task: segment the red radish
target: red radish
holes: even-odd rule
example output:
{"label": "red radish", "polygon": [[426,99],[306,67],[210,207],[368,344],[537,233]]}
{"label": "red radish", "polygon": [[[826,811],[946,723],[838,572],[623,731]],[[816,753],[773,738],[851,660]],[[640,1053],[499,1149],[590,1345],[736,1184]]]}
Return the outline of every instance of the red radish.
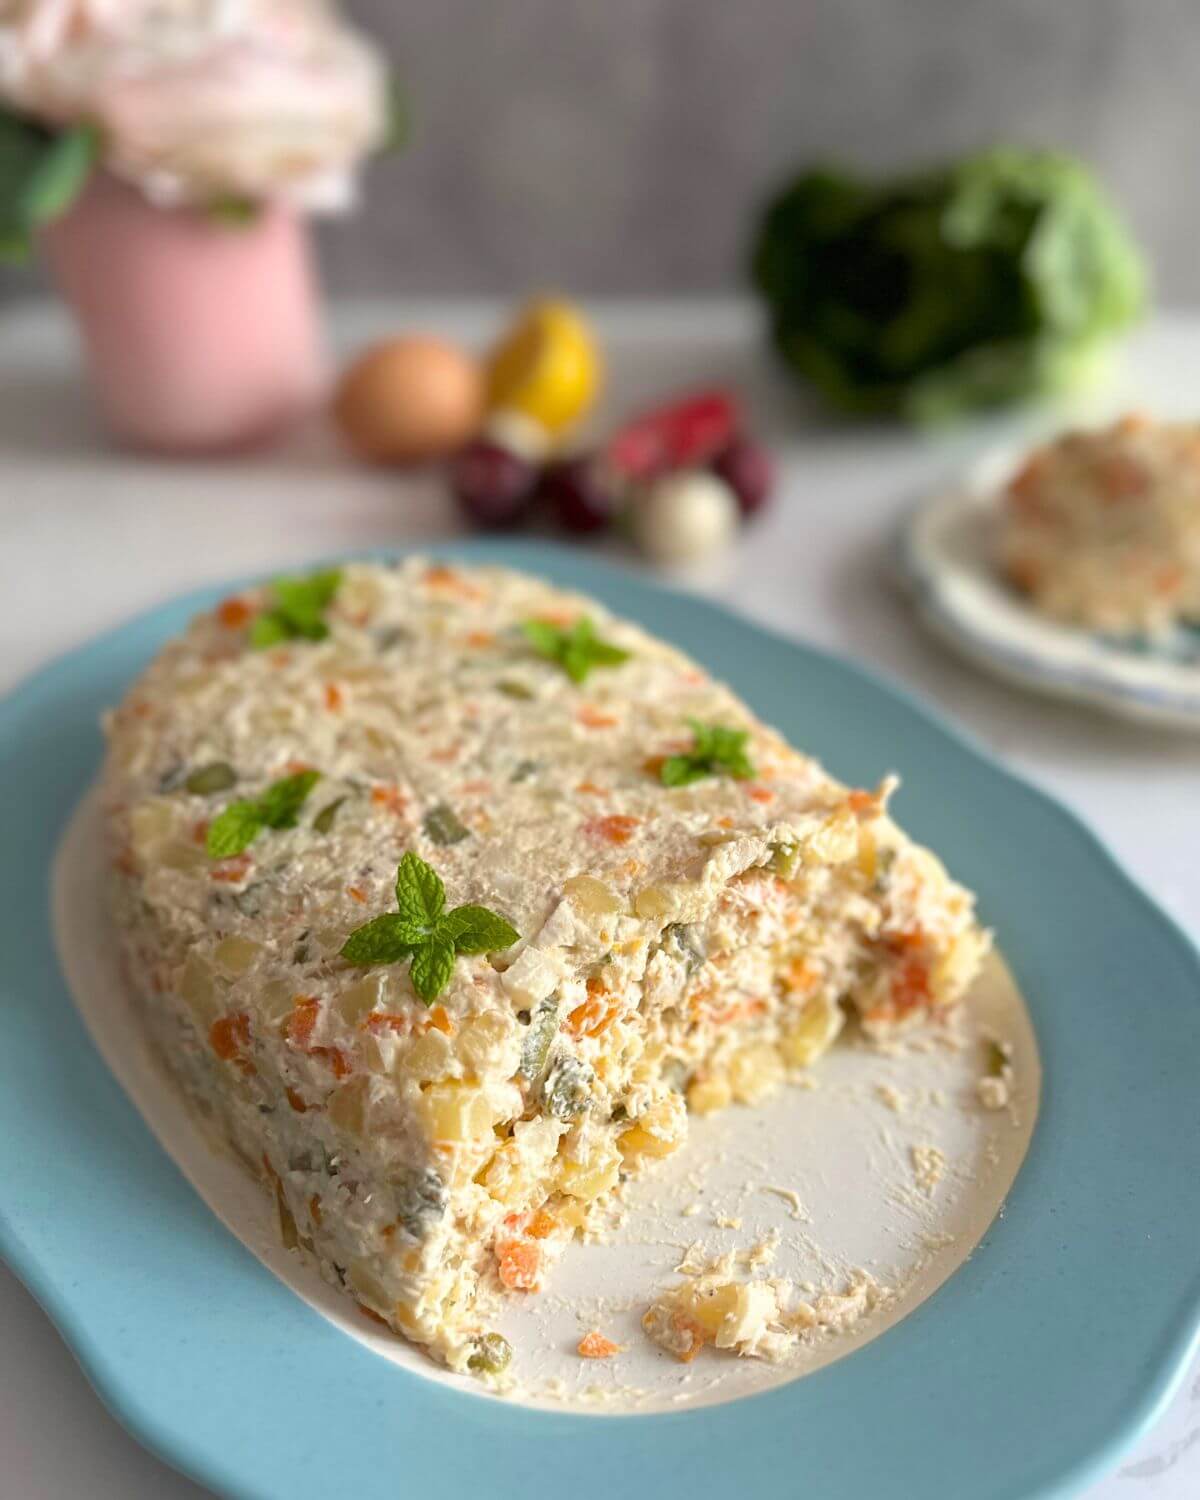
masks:
{"label": "red radish", "polygon": [[450,463],[451,486],[462,509],[477,525],[490,529],[505,529],[516,525],[523,519],[533,496],[537,480],[537,470],[522,457],[499,444],[485,439],[477,439],[461,450]]}
{"label": "red radish", "polygon": [[619,430],[604,451],[608,461],[625,479],[644,480],[667,471],[704,466],[734,440],[741,426],[742,416],[739,404],[731,393],[718,388],[699,392],[641,414]]}
{"label": "red radish", "polygon": [[619,506],[619,498],[616,488],[602,463],[594,457],[582,456],[558,461],[547,466],[542,477],[539,494],[549,505],[565,529],[578,533],[588,533],[603,529],[611,523]]}
{"label": "red radish", "polygon": [[743,515],[750,516],[761,510],[769,498],[773,483],[773,469],[769,455],[761,445],[747,438],[740,437],[735,439],[715,456],[711,463],[711,470],[727,483],[736,496]]}

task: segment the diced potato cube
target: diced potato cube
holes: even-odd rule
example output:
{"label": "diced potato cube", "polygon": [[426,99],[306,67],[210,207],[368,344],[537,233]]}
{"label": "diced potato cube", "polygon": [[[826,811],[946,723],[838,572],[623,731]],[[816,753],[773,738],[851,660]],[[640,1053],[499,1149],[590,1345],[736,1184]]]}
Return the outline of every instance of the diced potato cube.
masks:
{"label": "diced potato cube", "polygon": [[808,1067],[826,1052],[841,1030],[843,1017],[840,1007],[819,998],[807,1001],[796,1025],[787,1031],[780,1042],[780,1053],[786,1066],[799,1068]]}
{"label": "diced potato cube", "polygon": [[663,885],[650,885],[638,892],[634,900],[634,908],[637,916],[645,920],[658,921],[672,916],[679,908],[680,903],[678,891],[674,887]]}
{"label": "diced potato cube", "polygon": [[454,1043],[454,1050],[461,1059],[467,1072],[479,1074],[489,1072],[513,1041],[515,1029],[511,1020],[498,1012],[492,1011],[470,1018],[464,1022]]}
{"label": "diced potato cube", "polygon": [[364,1302],[382,1315],[389,1307],[389,1300],[387,1292],[366,1261],[357,1258],[351,1259],[347,1270],[349,1282],[354,1290]]}
{"label": "diced potato cube", "polygon": [[585,1160],[577,1161],[563,1157],[559,1164],[558,1185],[561,1191],[583,1202],[590,1202],[615,1187],[619,1177],[622,1158],[620,1153],[608,1140],[598,1142],[597,1148]]}
{"label": "diced potato cube", "polygon": [[855,858],[859,847],[859,826],[856,816],[848,809],[843,807],[829,817],[822,826],[802,847],[802,857],[805,864],[811,866],[840,864]]}
{"label": "diced potato cube", "polygon": [[268,1024],[278,1024],[291,1014],[295,1003],[295,987],[284,980],[277,979],[266,982],[257,993],[256,1005],[260,1018]]}
{"label": "diced potato cube", "polygon": [[331,1123],[351,1135],[361,1138],[365,1132],[371,1080],[366,1075],[358,1075],[345,1081],[336,1088],[330,1096],[327,1108],[328,1117]]}
{"label": "diced potato cube", "polygon": [[151,799],[134,806],[130,814],[131,843],[135,854],[144,859],[151,857],[156,846],[170,835],[176,823],[176,813],[171,804],[164,800]]}
{"label": "diced potato cube", "polygon": [[620,1136],[619,1149],[626,1159],[644,1156],[659,1158],[669,1155],[681,1145],[686,1136],[686,1111],[679,1095],[671,1094],[658,1101],[636,1119],[633,1125]]}
{"label": "diced potato cube", "polygon": [[380,998],[381,978],[377,973],[358,980],[340,993],[334,1003],[334,1007],[347,1024],[353,1026],[378,1006]]}
{"label": "diced potato cube", "polygon": [[432,1085],[421,1095],[420,1107],[430,1137],[435,1141],[453,1144],[474,1144],[489,1136],[498,1116],[486,1091],[476,1085],[451,1081]]}
{"label": "diced potato cube", "polygon": [[724,1073],[716,1073],[692,1082],[687,1091],[687,1106],[696,1115],[704,1115],[722,1110],[731,1104],[733,1095],[729,1080]]}
{"label": "diced potato cube", "polygon": [[451,1041],[442,1031],[432,1029],[415,1038],[407,1048],[398,1056],[395,1069],[398,1075],[413,1079],[420,1083],[434,1082],[444,1079],[454,1071],[454,1059]]}
{"label": "diced potato cube", "polygon": [[237,936],[228,936],[215,947],[214,955],[221,966],[228,972],[234,974],[242,974],[251,967],[262,950],[260,944],[248,938]]}
{"label": "diced potato cube", "polygon": [[197,1022],[206,1032],[216,1018],[221,1008],[221,998],[217,994],[211,969],[207,962],[193,950],[188,953],[179,981],[179,994],[188,1006]]}
{"label": "diced potato cube", "polygon": [[756,1104],[779,1085],[784,1075],[783,1064],[775,1048],[767,1043],[748,1045],[735,1054],[729,1065],[729,1084],[734,1098],[745,1104]]}
{"label": "diced potato cube", "polygon": [[622,906],[621,899],[604,883],[588,875],[582,874],[571,877],[564,882],[564,893],[569,896],[574,906],[581,912],[588,914],[599,914],[619,912]]}

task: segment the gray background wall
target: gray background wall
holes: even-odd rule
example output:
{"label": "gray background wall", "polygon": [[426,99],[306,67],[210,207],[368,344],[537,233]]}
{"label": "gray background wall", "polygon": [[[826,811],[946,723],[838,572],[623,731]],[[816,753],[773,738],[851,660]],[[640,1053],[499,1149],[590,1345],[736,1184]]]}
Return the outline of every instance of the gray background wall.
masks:
{"label": "gray background wall", "polygon": [[823,155],[888,167],[1007,138],[1065,146],[1090,157],[1117,193],[1154,260],[1161,297],[1175,303],[1200,300],[1200,256],[1195,249],[1200,183],[1200,0],[409,0],[351,0],[347,9],[385,41],[409,87],[417,130],[407,154],[371,169],[364,211],[321,232],[329,281],[336,290],[405,294],[514,291],[545,283],[587,293],[712,292],[737,284],[750,214],[768,186],[792,165]]}

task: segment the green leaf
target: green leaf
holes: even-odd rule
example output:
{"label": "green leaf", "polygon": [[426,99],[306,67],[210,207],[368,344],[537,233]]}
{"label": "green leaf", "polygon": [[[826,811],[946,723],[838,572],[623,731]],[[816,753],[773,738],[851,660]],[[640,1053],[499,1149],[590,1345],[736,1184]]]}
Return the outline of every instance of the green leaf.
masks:
{"label": "green leaf", "polygon": [[558,661],[562,650],[565,633],[558,627],[548,622],[536,619],[527,619],[521,623],[521,628],[527,640],[539,654],[551,660]]}
{"label": "green leaf", "polygon": [[321,775],[318,770],[306,770],[274,782],[258,800],[258,810],[262,823],[273,829],[284,829],[296,826],[298,814]]}
{"label": "green leaf", "polygon": [[282,616],[272,610],[257,616],[252,622],[249,633],[250,644],[255,649],[265,649],[291,638],[291,631]]}
{"label": "green leaf", "polygon": [[670,787],[677,787],[690,784],[710,774],[705,764],[690,755],[681,754],[669,757],[663,762],[660,772],[660,778],[663,785]]}
{"label": "green leaf", "polygon": [[426,1004],[430,1004],[446,987],[453,971],[455,959],[455,947],[453,939],[436,931],[414,953],[410,971],[413,987]]}
{"label": "green leaf", "polygon": [[497,952],[509,947],[519,939],[519,934],[505,919],[481,905],[467,904],[456,908],[440,919],[435,930],[437,936],[450,938],[457,953],[466,954]]}
{"label": "green leaf", "polygon": [[240,853],[256,838],[263,828],[263,819],[257,802],[242,800],[231,803],[209,826],[206,838],[206,849],[211,858],[218,859],[227,858]]}
{"label": "green leaf", "polygon": [[746,752],[749,731],[718,725],[708,725],[694,719],[688,719],[694,738],[694,745],[691,751],[669,757],[664,761],[660,771],[660,782],[669,787],[683,786],[708,776],[724,773],[738,779],[746,779],[756,774]]}
{"label": "green leaf", "polygon": [[76,125],[56,132],[17,114],[0,109],[0,246],[11,259],[27,254],[30,237],[34,230],[60,216],[72,203],[86,181],[99,149],[99,137],[93,126]]}
{"label": "green leaf", "polygon": [[387,79],[387,119],[383,138],[378,149],[385,153],[397,151],[406,145],[412,134],[412,119],[407,96],[397,76],[392,72]]}
{"label": "green leaf", "polygon": [[330,632],[322,616],[335,597],[343,577],[341,569],[329,569],[305,576],[287,576],[274,579],[272,586],[274,605],[256,618],[251,628],[250,641],[253,647],[260,649],[291,639],[324,640]]}
{"label": "green leaf", "polygon": [[593,622],[586,616],[577,619],[569,631],[537,618],[523,621],[521,627],[528,641],[537,653],[557,663],[575,683],[582,684],[595,666],[616,666],[629,659],[630,652],[597,638]]}
{"label": "green leaf", "polygon": [[436,805],[427,812],[423,820],[423,829],[431,841],[442,846],[454,845],[469,837],[471,830],[461,822],[454,810],[444,802]]}
{"label": "green leaf", "polygon": [[398,865],[395,888],[397,904],[400,915],[410,922],[431,928],[444,911],[445,893],[442,880],[428,864],[412,851],[407,851]]}
{"label": "green leaf", "polygon": [[241,228],[257,222],[263,206],[255,200],[233,195],[227,195],[213,200],[206,207],[205,211],[209,219],[216,224],[229,228]]}
{"label": "green leaf", "polygon": [[341,956],[351,963],[362,966],[395,963],[411,954],[414,946],[411,927],[405,920],[395,913],[389,913],[374,918],[351,932],[340,950]]}
{"label": "green leaf", "polygon": [[332,829],[339,809],[347,799],[346,794],[326,804],[313,819],[313,830],[319,833],[328,834]]}

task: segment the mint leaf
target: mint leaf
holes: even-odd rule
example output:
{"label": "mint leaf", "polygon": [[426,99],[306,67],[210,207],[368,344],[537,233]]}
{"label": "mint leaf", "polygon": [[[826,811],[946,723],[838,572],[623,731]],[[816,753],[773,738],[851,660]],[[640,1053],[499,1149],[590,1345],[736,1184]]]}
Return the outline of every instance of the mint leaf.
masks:
{"label": "mint leaf", "polygon": [[206,838],[206,848],[211,858],[222,859],[241,852],[266,828],[279,829],[294,827],[300,810],[314,785],[320,778],[320,771],[308,770],[275,782],[258,798],[235,801],[226,807],[210,825]]}
{"label": "mint leaf", "polygon": [[262,650],[291,638],[289,630],[281,616],[271,611],[258,615],[252,622],[249,633],[249,640],[252,648]]}
{"label": "mint leaf", "polygon": [[206,836],[206,851],[214,859],[227,858],[240,853],[257,837],[264,824],[257,802],[244,800],[234,802],[224,809],[210,824]]}
{"label": "mint leaf", "polygon": [[395,886],[398,911],[409,921],[430,929],[441,915],[445,904],[444,885],[437,873],[415,853],[410,851],[405,853],[398,867]]}
{"label": "mint leaf", "polygon": [[273,829],[283,829],[296,826],[298,815],[312,789],[320,778],[321,772],[314,770],[306,770],[273,783],[258,801],[259,814],[263,825]]}
{"label": "mint leaf", "polygon": [[332,602],[342,581],[341,569],[329,569],[305,576],[279,577],[272,584],[273,606],[258,616],[251,627],[250,644],[259,649],[290,639],[323,640],[329,635],[328,627],[322,616]]}
{"label": "mint leaf", "polygon": [[354,964],[363,966],[394,963],[410,955],[413,950],[410,926],[398,914],[388,913],[375,918],[353,931],[347,938],[340,951],[341,956]]}
{"label": "mint leaf", "polygon": [[538,654],[560,665],[574,683],[583,683],[593,667],[618,665],[629,659],[630,652],[597,638],[593,622],[587,616],[578,618],[568,631],[539,618],[522,621],[521,628],[528,642]]}
{"label": "mint leaf", "polygon": [[455,960],[455,947],[452,939],[435,931],[414,953],[409,975],[417,993],[428,1005],[442,992],[450,980]]}
{"label": "mint leaf", "polygon": [[429,1005],[450,981],[457,955],[497,951],[519,941],[519,934],[506,920],[482,906],[466,904],[444,914],[445,892],[440,876],[411,850],[402,857],[395,877],[398,912],[376,917],[350,933],[340,952],[348,961],[361,965],[393,963],[411,955],[410,975],[415,992]]}
{"label": "mint leaf", "polygon": [[727,774],[737,779],[747,779],[755,775],[755,769],[746,752],[750,732],[719,725],[707,725],[695,719],[688,719],[694,738],[693,750],[668,757],[660,767],[660,781],[668,787],[680,787],[709,776]]}
{"label": "mint leaf", "polygon": [[507,948],[518,940],[519,934],[507,921],[483,906],[468,904],[455,909],[439,920],[434,935],[451,939],[457,953],[464,954],[495,952]]}
{"label": "mint leaf", "polygon": [[660,772],[661,783],[669,787],[677,787],[687,785],[704,778],[710,774],[704,763],[698,761],[688,753],[669,757],[663,762]]}

